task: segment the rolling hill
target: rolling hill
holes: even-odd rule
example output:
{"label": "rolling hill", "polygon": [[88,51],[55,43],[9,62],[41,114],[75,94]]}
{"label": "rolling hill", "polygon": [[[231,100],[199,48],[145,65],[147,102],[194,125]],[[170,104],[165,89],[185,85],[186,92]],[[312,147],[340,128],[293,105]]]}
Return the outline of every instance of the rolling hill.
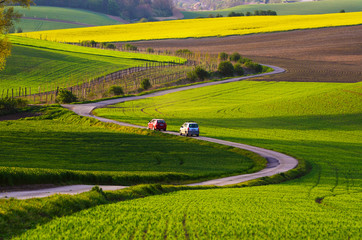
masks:
{"label": "rolling hill", "polygon": [[207,17],[211,14],[215,15],[220,14],[225,17],[231,12],[242,12],[244,13],[249,12],[254,13],[255,10],[271,10],[276,11],[278,15],[304,15],[317,14],[338,13],[343,9],[347,12],[355,12],[362,11],[362,2],[358,0],[325,0],[321,1],[312,1],[304,2],[288,3],[264,4],[242,5],[231,8],[221,10],[213,11],[181,11],[185,19],[190,19],[200,17]]}
{"label": "rolling hill", "polygon": [[121,24],[123,23],[113,19],[105,14],[98,13],[85,10],[56,7],[32,6],[28,9],[20,7],[15,7],[16,11],[23,15],[23,17],[20,22],[15,24],[15,30],[20,27],[24,32],[40,31],[49,30],[60,29],[75,28],[91,26],[99,26]]}

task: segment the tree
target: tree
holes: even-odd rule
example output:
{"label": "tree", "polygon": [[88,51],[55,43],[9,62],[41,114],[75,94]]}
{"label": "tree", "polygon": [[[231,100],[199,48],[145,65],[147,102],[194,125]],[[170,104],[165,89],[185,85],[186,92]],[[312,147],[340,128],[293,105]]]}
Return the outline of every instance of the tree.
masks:
{"label": "tree", "polygon": [[239,59],[240,61],[241,55],[239,53],[235,52],[234,53],[230,55],[230,61],[237,62]]}
{"label": "tree", "polygon": [[11,51],[11,45],[7,38],[6,39],[6,35],[13,27],[13,25],[14,21],[18,21],[18,20],[21,16],[21,15],[15,12],[13,7],[11,6],[14,5],[20,5],[18,6],[28,7],[33,3],[32,0],[0,0],[0,29],[1,33],[0,42],[0,70],[4,69],[6,61],[6,58],[10,55]]}
{"label": "tree", "polygon": [[241,65],[241,64],[238,63],[234,65],[234,71],[236,74],[236,75],[240,76],[244,75],[244,70]]}
{"label": "tree", "polygon": [[222,61],[226,61],[228,58],[229,57],[227,53],[223,52],[222,52],[218,54],[218,59]]}
{"label": "tree", "polygon": [[226,76],[233,76],[234,74],[234,68],[231,62],[227,61],[223,61],[225,62],[221,62],[218,67],[218,71],[219,71],[221,75]]}
{"label": "tree", "polygon": [[152,86],[149,79],[147,78],[146,78],[142,80],[141,83],[141,87],[143,90],[147,90],[148,89]]}
{"label": "tree", "polygon": [[109,90],[109,94],[110,93],[113,95],[122,95],[124,94],[123,89],[121,86],[113,85],[115,86],[111,86]]}
{"label": "tree", "polygon": [[61,103],[70,103],[75,102],[77,101],[77,97],[70,91],[66,89],[60,89],[58,95],[56,99],[56,102]]}

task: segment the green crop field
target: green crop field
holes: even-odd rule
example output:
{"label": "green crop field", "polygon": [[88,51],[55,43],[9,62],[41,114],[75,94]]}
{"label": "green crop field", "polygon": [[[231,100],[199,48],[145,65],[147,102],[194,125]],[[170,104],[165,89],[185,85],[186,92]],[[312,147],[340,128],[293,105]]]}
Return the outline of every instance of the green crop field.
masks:
{"label": "green crop field", "polygon": [[128,68],[145,64],[149,61],[160,62],[179,61],[179,58],[174,57],[145,54],[132,53],[91,48],[58,43],[47,41],[11,36],[10,39],[13,44],[12,50],[12,54],[7,60],[7,64],[5,70],[0,73],[0,91],[15,88],[23,87],[32,88],[32,93],[36,93],[40,85],[43,90],[52,88],[66,84],[69,86],[101,76],[109,73]]}
{"label": "green crop field", "polygon": [[191,119],[199,123],[201,135],[219,138],[263,147],[286,153],[309,162],[313,167],[312,172],[303,178],[276,185],[241,189],[190,191],[99,207],[68,217],[52,221],[25,234],[22,239],[51,238],[57,236],[69,238],[95,237],[128,239],[131,235],[134,238],[209,239],[215,236],[220,236],[224,239],[256,238],[315,239],[360,239],[362,192],[361,166],[362,126],[362,84],[262,82],[244,81],[179,92],[155,98],[119,104],[119,109],[100,109],[96,111],[97,115],[142,125],[149,116],[166,118],[170,130],[176,131],[183,121]]}
{"label": "green crop field", "polygon": [[68,23],[60,22],[47,21],[30,19],[22,19],[19,23],[15,23],[14,27],[15,27],[16,32],[19,27],[23,30],[21,31],[26,32],[41,31],[50,30],[65,29],[72,28],[78,28],[85,27],[81,25]]}
{"label": "green crop field", "polygon": [[98,183],[128,184],[153,182],[197,179],[254,171],[263,168],[263,161],[255,157],[257,164],[253,160],[253,154],[249,155],[243,151],[211,144],[204,144],[193,141],[181,141],[174,137],[151,133],[147,130],[137,130],[121,127],[114,127],[81,117],[61,108],[53,108],[42,116],[35,119],[18,121],[6,121],[0,122],[1,157],[0,162],[0,185],[39,183],[59,183],[73,181],[87,183]]}
{"label": "green crop field", "polygon": [[[120,22],[113,19],[104,14],[78,9],[75,9],[56,7],[32,6],[29,9],[20,7],[15,7],[15,10],[20,13],[23,17],[30,18],[35,18],[33,19],[21,19],[20,22],[15,24],[15,29],[21,27],[24,32],[41,31],[47,30],[62,29],[80,27],[85,27],[81,25],[76,23],[98,26],[121,24]],[[43,19],[55,20],[57,21],[35,20],[38,18]],[[75,22],[73,24],[69,23],[65,23],[61,21],[71,22]]]}
{"label": "green crop field", "polygon": [[343,9],[347,12],[355,12],[362,11],[362,2],[359,0],[325,0],[321,1],[303,2],[296,3],[292,3],[284,4],[286,3],[274,4],[264,4],[242,5],[227,9],[220,10],[214,11],[183,11],[184,18],[188,19],[200,17],[207,17],[211,14],[215,15],[220,14],[226,17],[231,11],[238,12],[242,12],[244,13],[249,12],[254,13],[255,10],[271,10],[276,11],[278,15],[294,15],[317,14],[337,13]]}
{"label": "green crop field", "polygon": [[362,194],[342,195],[326,199],[323,205],[310,201],[305,188],[287,186],[282,185],[241,189],[226,189],[185,191],[123,202],[111,205],[101,206],[75,214],[69,217],[59,218],[34,230],[29,231],[16,239],[92,239],[96,238],[107,239],[360,239],[360,218],[361,210],[358,205],[350,204],[361,199]]}

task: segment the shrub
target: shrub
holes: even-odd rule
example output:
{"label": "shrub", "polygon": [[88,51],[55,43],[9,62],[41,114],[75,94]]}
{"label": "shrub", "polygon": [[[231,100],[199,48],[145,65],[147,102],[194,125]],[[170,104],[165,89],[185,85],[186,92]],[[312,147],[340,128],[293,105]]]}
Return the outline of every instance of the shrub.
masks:
{"label": "shrub", "polygon": [[111,43],[107,43],[103,46],[106,48],[111,49],[116,49],[116,45]]}
{"label": "shrub", "polygon": [[17,33],[22,33],[23,31],[21,27],[18,27],[17,29]]}
{"label": "shrub", "polygon": [[0,99],[0,115],[5,114],[12,113],[17,111],[17,108],[21,108],[26,107],[28,103],[26,100],[19,98],[9,98],[8,97]]}
{"label": "shrub", "polygon": [[257,73],[259,73],[263,71],[263,66],[257,63],[250,61],[246,61],[244,65],[249,69]]}
{"label": "shrub", "polygon": [[56,99],[56,102],[61,103],[70,103],[75,102],[77,101],[77,97],[70,91],[66,89],[60,89],[58,95]]}
{"label": "shrub", "polygon": [[241,55],[238,53],[236,52],[230,55],[230,61],[236,62],[241,59]]}
{"label": "shrub", "polygon": [[196,81],[197,80],[202,80],[202,81],[209,77],[209,72],[208,72],[200,66],[196,66],[195,69],[190,72],[187,73],[187,79],[188,79],[192,82]]}
{"label": "shrub", "polygon": [[128,43],[126,44],[125,44],[123,48],[124,50],[137,51],[138,49],[138,47]]}
{"label": "shrub", "polygon": [[238,61],[239,63],[244,64],[249,61],[253,61],[251,59],[247,58],[245,58],[241,57]]}
{"label": "shrub", "polygon": [[146,78],[142,80],[141,83],[141,88],[145,90],[149,89],[151,86],[151,84],[148,78]]}
{"label": "shrub", "polygon": [[218,59],[222,61],[226,61],[228,58],[228,54],[224,52],[222,52],[218,54]]}
{"label": "shrub", "polygon": [[238,63],[234,65],[234,71],[236,74],[236,75],[240,76],[244,75],[244,70],[241,65],[241,64]]}
{"label": "shrub", "polygon": [[229,61],[224,61],[220,63],[218,67],[218,71],[219,71],[221,75],[226,76],[233,76],[234,74],[234,68],[231,62]]}
{"label": "shrub", "polygon": [[196,71],[190,71],[192,72],[188,72],[187,75],[187,79],[192,82],[195,82],[198,78],[198,77],[195,72]]}
{"label": "shrub", "polygon": [[176,51],[175,54],[179,56],[182,55],[186,55],[193,54],[191,53],[193,52],[188,49],[180,49]]}
{"label": "shrub", "polygon": [[83,40],[85,41],[81,41],[80,44],[82,46],[91,47],[95,47],[97,46],[97,42],[93,40]]}
{"label": "shrub", "polygon": [[124,94],[123,89],[121,86],[119,86],[113,85],[115,86],[111,86],[109,90],[109,93],[113,95],[122,95]]}
{"label": "shrub", "polygon": [[198,79],[203,80],[204,80],[209,77],[209,73],[204,69],[200,66],[196,66],[194,70],[195,74],[197,75]]}
{"label": "shrub", "polygon": [[155,52],[154,49],[149,47],[149,48],[146,49],[146,52],[149,53],[154,53]]}
{"label": "shrub", "polygon": [[238,13],[234,12],[230,12],[228,15],[228,17],[235,17],[240,16],[244,16],[244,14],[242,12]]}
{"label": "shrub", "polygon": [[98,43],[96,41],[92,40],[91,39],[90,44],[92,47],[96,47]]}

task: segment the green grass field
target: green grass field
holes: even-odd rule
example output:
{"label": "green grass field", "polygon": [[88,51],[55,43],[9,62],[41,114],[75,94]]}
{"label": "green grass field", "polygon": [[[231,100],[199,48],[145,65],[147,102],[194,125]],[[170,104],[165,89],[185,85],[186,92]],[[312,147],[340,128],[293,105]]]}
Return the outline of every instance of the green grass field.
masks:
{"label": "green grass field", "polygon": [[[112,25],[121,23],[111,18],[104,14],[83,10],[79,9],[75,9],[56,7],[32,6],[29,9],[20,7],[15,7],[16,11],[23,15],[23,17],[32,18],[36,18],[34,19],[21,19],[20,22],[15,24],[15,29],[21,27],[24,32],[41,31],[47,30],[62,29],[72,28],[79,27],[85,27],[81,25],[72,24],[68,23],[63,23],[60,21],[66,21],[85,24],[97,26]],[[55,20],[60,22],[37,20],[36,19],[37,18]]]}
{"label": "green grass field", "polygon": [[37,92],[39,88],[49,90],[57,86],[62,86],[65,84],[72,85],[98,77],[113,72],[131,67],[143,65],[150,61],[158,62],[179,61],[179,58],[174,57],[154,55],[123,52],[90,48],[33,39],[11,36],[10,39],[13,44],[12,51],[12,55],[8,58],[5,70],[0,73],[0,91],[15,88],[23,87],[31,88],[33,93]]}
{"label": "green grass field", "polygon": [[[325,204],[318,204],[312,201],[308,201],[307,193],[304,188],[283,186],[268,186],[255,188],[235,189],[201,190],[185,191],[123,202],[115,204],[100,206],[66,217],[57,219],[34,230],[30,230],[17,239],[56,239],[60,238],[73,239],[88,239],[92,238],[113,239],[268,239],[360,239],[360,219],[361,209],[355,204],[350,204],[362,198],[361,194],[338,196],[325,200]],[[329,204],[330,200],[335,204]]]}
{"label": "green grass field", "polygon": [[227,9],[220,10],[214,11],[197,11],[193,12],[189,11],[183,12],[185,19],[190,19],[200,17],[207,17],[211,14],[215,15],[219,13],[225,17],[232,11],[237,12],[242,12],[244,13],[249,12],[254,13],[255,10],[271,10],[276,11],[278,15],[297,15],[318,14],[337,13],[343,9],[347,12],[353,12],[362,11],[362,2],[358,0],[324,0],[322,1],[304,2],[284,4],[261,4],[243,5]]}
{"label": "green grass field", "polygon": [[16,32],[19,27],[25,32],[41,31],[50,30],[64,29],[73,28],[79,28],[84,27],[84,26],[76,24],[67,23],[38,20],[28,19],[22,19],[19,23],[15,23],[14,27],[15,27]]}
{"label": "green grass field", "polygon": [[228,175],[257,170],[263,168],[262,162],[255,164],[252,157],[241,155],[242,151],[217,145],[200,143],[196,141],[189,141],[144,130],[137,130],[121,127],[114,127],[81,117],[61,108],[53,108],[37,119],[18,121],[8,121],[0,122],[1,155],[0,164],[0,185],[39,183],[59,183],[73,181],[87,183],[98,183],[86,175],[92,175],[99,178],[99,183],[126,184],[175,181],[195,179],[216,176]]}
{"label": "green grass field", "polygon": [[[50,238],[57,236],[72,238],[103,237],[127,239],[131,236],[135,238],[191,238],[209,239],[216,235],[225,239],[252,238],[261,239],[269,238],[318,239],[360,239],[362,193],[361,164],[360,160],[362,140],[362,84],[261,82],[243,81],[181,92],[150,99],[118,104],[121,109],[100,109],[95,112],[99,115],[137,124],[143,123],[149,116],[166,118],[170,129],[176,131],[183,121],[191,119],[199,123],[202,135],[255,145],[279,151],[307,161],[312,164],[313,170],[305,177],[282,184],[241,189],[232,189],[189,191],[98,207],[72,216],[52,221],[22,236],[23,239]],[[70,228],[76,231],[65,231]]]}

